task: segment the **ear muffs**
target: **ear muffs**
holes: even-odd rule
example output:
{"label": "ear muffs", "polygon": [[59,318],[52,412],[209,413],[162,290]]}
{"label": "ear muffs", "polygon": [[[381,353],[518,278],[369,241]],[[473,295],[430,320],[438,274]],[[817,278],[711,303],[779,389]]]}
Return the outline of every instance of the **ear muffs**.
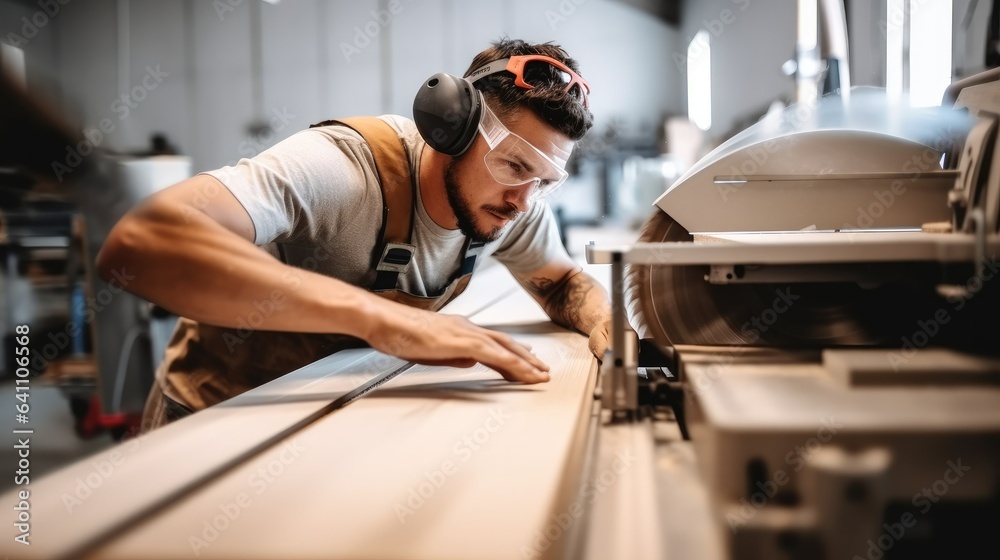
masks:
{"label": "ear muffs", "polygon": [[447,155],[456,156],[463,154],[473,144],[482,115],[482,97],[469,80],[444,73],[438,73],[424,81],[416,95],[413,106],[413,118],[419,132],[430,147]]}

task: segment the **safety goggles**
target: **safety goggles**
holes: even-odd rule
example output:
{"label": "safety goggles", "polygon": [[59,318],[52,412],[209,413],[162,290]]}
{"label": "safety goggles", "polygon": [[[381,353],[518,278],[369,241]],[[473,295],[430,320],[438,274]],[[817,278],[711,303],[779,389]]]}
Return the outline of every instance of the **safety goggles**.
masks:
{"label": "safety goggles", "polygon": [[550,86],[556,81],[564,85],[563,93],[568,93],[572,88],[577,87],[577,96],[581,98],[585,107],[589,107],[590,86],[581,76],[559,60],[543,55],[520,55],[495,61],[474,71],[466,77],[473,82],[486,76],[503,71],[511,72],[515,77],[515,85],[525,89],[531,89],[538,87]]}
{"label": "safety goggles", "polygon": [[546,196],[560,186],[568,177],[565,167],[569,156],[569,152],[562,152],[550,157],[521,137],[507,129],[483,101],[483,117],[479,125],[479,131],[491,149],[484,157],[485,164],[495,181],[506,186],[518,186],[531,184],[529,198],[534,199]]}

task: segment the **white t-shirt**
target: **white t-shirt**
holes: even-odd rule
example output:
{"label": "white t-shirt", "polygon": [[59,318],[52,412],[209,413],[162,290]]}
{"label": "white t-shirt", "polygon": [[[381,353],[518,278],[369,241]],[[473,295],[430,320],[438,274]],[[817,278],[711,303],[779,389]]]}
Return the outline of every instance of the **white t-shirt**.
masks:
{"label": "white t-shirt", "polygon": [[[374,161],[366,142],[354,130],[338,124],[302,130],[253,158],[208,173],[228,188],[246,209],[256,229],[255,243],[290,265],[312,270],[368,289],[376,278],[370,264],[382,221],[382,198]],[[462,261],[465,237],[460,231],[441,228],[428,215],[419,194],[420,155],[425,144],[412,121],[400,116],[382,115],[407,146],[411,173],[418,183],[411,243],[416,247],[408,272],[399,276],[398,287],[415,296],[434,296],[444,289]],[[549,206],[542,200],[536,200],[528,211],[509,223],[499,239],[484,246],[477,263],[490,254],[514,272],[527,273],[542,267],[561,250],[558,228]]]}

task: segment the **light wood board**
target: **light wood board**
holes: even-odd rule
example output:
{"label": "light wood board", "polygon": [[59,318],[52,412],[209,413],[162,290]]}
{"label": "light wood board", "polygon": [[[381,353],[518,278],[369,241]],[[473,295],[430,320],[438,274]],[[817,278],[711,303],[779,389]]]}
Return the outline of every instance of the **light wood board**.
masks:
{"label": "light wood board", "polygon": [[[582,336],[566,332],[517,336],[534,346],[539,356],[553,363],[553,380],[548,384],[525,386],[507,384],[482,366],[463,370],[427,367],[414,368],[341,411],[328,416],[288,439],[287,446],[277,446],[235,469],[94,554],[94,558],[180,558],[198,555],[203,558],[386,558],[441,559],[546,557],[550,547],[537,546],[538,534],[560,508],[561,482],[578,461],[571,455],[572,444],[592,388],[595,363]],[[230,521],[212,519],[240,504],[238,517]],[[224,531],[205,529],[215,520]]]}
{"label": "light wood board", "polygon": [[[347,557],[361,557],[364,549],[381,558],[391,551],[412,550],[417,557],[468,557],[474,541],[478,550],[483,533],[520,535],[503,543],[524,541],[560,494],[560,474],[572,466],[573,432],[580,427],[581,403],[588,400],[596,368],[583,337],[555,327],[501,266],[484,266],[465,294],[442,311],[468,315],[481,324],[504,327],[518,338],[534,345],[537,353],[553,366],[553,382],[532,387],[510,385],[482,366],[466,370],[416,367],[338,413],[325,415],[331,403],[405,365],[403,361],[368,350],[353,350],[328,357],[232,400],[78,463],[32,484],[32,546],[11,548],[13,527],[0,552],[19,558],[58,558],[101,547],[94,557],[116,554],[132,558],[161,558],[235,554],[241,557],[287,555],[262,546],[263,541],[289,544],[283,535],[300,526],[313,528],[315,542],[304,540],[298,556],[330,557],[329,519],[347,518],[350,538],[338,549]],[[304,469],[302,476],[261,477],[267,488],[299,481],[283,492],[266,490],[223,534],[248,534],[240,550],[226,548],[222,535],[205,550],[183,539],[179,549],[170,537],[177,526],[173,514],[183,519],[212,515],[228,502],[212,492],[226,492],[255,463],[273,467],[274,453],[282,467]],[[395,525],[386,525],[376,504],[406,500],[408,488],[425,480],[423,468],[456,453],[454,437],[483,437],[483,429],[496,425],[496,416],[511,416],[481,449],[461,448],[455,471],[427,503],[400,524],[396,510],[389,508]],[[323,487],[339,509],[328,513],[321,526],[303,524],[327,503],[314,489]],[[284,442],[312,441],[288,466],[279,461],[298,449],[269,444],[284,437]],[[14,496],[8,492],[2,503],[14,503]],[[371,530],[398,537],[371,536]],[[160,537],[135,540],[134,534]],[[480,514],[491,522],[481,525]],[[382,484],[388,475],[394,484]]]}

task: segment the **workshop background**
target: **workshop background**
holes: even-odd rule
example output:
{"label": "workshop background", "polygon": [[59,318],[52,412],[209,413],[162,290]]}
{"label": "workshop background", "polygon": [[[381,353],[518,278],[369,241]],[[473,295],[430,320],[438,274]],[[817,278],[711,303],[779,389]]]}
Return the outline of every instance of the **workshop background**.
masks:
{"label": "workshop background", "polygon": [[[412,97],[423,79],[439,71],[462,74],[472,56],[502,36],[560,43],[577,61],[593,89],[591,105],[597,124],[575,151],[571,180],[551,197],[572,254],[579,256],[586,240],[627,239],[648,215],[651,202],[700,157],[777,106],[782,107],[816,92],[816,0],[335,0],[0,0],[0,39],[4,71],[26,86],[32,101],[52,109],[101,154],[105,174],[124,192],[110,204],[90,198],[94,214],[73,200],[79,162],[94,157],[88,144],[67,147],[64,159],[52,163],[56,182],[44,182],[0,168],[0,244],[4,258],[0,305],[0,330],[4,335],[0,373],[0,403],[14,403],[13,327],[27,323],[45,352],[31,397],[32,421],[41,436],[33,450],[33,474],[44,474],[57,466],[112,444],[132,428],[169,330],[170,317],[127,294],[95,286],[89,260],[116,216],[147,194],[200,171],[214,169],[254,155],[312,123],[335,117],[390,113],[411,116]],[[846,0],[852,86],[887,87],[915,103],[937,104],[947,83],[987,68],[986,37],[993,2],[970,0]],[[910,10],[905,34],[889,14],[895,9]],[[4,476],[0,490],[13,483]]]}

